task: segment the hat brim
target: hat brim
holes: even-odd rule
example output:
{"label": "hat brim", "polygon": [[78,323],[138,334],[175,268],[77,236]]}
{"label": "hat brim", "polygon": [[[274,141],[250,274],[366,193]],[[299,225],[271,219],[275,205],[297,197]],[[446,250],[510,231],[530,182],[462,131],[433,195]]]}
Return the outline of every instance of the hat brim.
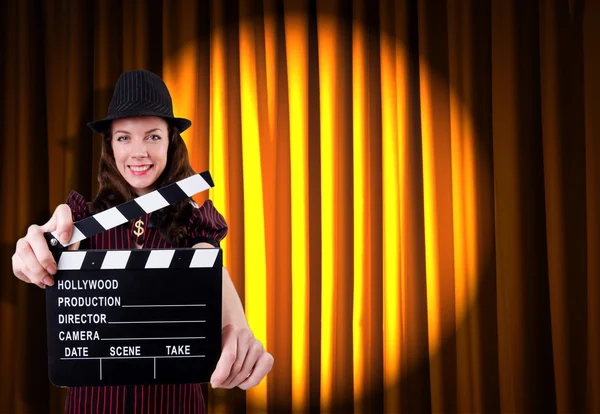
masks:
{"label": "hat brim", "polygon": [[87,123],[87,126],[93,131],[99,134],[104,134],[110,126],[112,121],[120,119],[143,116],[155,116],[164,119],[167,123],[178,128],[179,132],[183,132],[190,127],[192,123],[190,120],[183,118],[170,117],[166,117],[162,114],[148,113],[136,113],[134,114],[125,114],[118,116],[110,116],[103,119]]}

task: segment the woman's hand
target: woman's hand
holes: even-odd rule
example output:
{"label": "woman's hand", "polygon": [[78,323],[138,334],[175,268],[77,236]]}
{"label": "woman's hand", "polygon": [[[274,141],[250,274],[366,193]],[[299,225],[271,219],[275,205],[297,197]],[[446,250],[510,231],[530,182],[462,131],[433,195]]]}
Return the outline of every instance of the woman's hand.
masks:
{"label": "woman's hand", "polygon": [[272,355],[265,350],[261,342],[256,339],[250,329],[246,328],[237,328],[230,324],[223,327],[222,332],[222,353],[211,379],[211,384],[213,388],[225,388],[230,389],[237,386],[242,389],[245,390],[258,385],[271,369],[274,362]]}
{"label": "woman's hand", "polygon": [[43,233],[48,232],[57,231],[60,243],[66,243],[70,240],[73,229],[73,223],[70,208],[65,203],[57,207],[51,219],[45,224],[41,226],[35,225],[31,225],[28,229],[27,235],[17,241],[15,254],[12,257],[13,272],[15,276],[25,282],[35,284],[42,289],[48,286],[52,286],[54,283],[53,275],[57,272],[57,265],[50,251]]}

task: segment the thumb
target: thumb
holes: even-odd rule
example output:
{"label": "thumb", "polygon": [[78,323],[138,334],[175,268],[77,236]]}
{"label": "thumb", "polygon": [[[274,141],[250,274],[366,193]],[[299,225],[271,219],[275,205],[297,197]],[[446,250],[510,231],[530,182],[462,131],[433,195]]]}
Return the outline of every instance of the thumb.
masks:
{"label": "thumb", "polygon": [[49,220],[44,224],[40,226],[41,231],[45,233],[47,232],[51,232],[55,230],[56,230],[56,221],[57,223],[56,216],[56,211]]}
{"label": "thumb", "polygon": [[[44,231],[56,231],[59,240],[62,244],[66,244],[70,239],[72,235],[73,231],[73,224],[71,212],[69,206],[65,204],[61,204],[56,208],[52,217],[47,224],[43,226]],[[46,225],[48,228],[46,229]]]}

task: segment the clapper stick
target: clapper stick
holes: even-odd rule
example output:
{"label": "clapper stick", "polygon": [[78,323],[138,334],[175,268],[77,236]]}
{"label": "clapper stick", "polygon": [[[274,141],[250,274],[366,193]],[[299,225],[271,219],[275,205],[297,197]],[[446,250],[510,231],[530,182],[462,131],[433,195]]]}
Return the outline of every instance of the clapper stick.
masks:
{"label": "clapper stick", "polygon": [[58,386],[172,384],[208,382],[221,353],[222,252],[219,248],[203,249],[184,248],[172,249],[97,250],[66,250],[69,245],[120,225],[143,214],[150,213],[214,186],[209,173],[203,172],[74,223],[74,232],[68,243],[61,245],[54,231],[45,235],[58,262],[54,285],[46,288],[46,300],[49,379]]}
{"label": "clapper stick", "polygon": [[215,186],[209,172],[205,171],[194,175],[117,206],[111,208],[74,223],[74,230],[69,241],[64,245],[59,242],[57,231],[45,234],[50,246],[58,249],[63,248],[107,230],[111,229],[145,214],[153,212],[204,191]]}

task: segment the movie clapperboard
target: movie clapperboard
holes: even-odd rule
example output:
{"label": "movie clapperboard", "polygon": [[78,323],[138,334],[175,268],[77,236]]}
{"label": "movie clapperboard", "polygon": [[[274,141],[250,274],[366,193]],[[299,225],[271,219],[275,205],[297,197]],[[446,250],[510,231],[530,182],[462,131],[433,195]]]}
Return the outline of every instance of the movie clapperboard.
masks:
{"label": "movie clapperboard", "polygon": [[54,286],[46,288],[47,333],[49,377],[53,384],[63,387],[69,386],[164,384],[201,383],[209,381],[221,354],[222,252],[220,248],[200,249],[191,248],[114,250],[67,250],[69,245],[185,199],[215,186],[207,170],[74,223],[74,231],[70,241],[62,246],[54,232],[45,234],[58,266]]}

